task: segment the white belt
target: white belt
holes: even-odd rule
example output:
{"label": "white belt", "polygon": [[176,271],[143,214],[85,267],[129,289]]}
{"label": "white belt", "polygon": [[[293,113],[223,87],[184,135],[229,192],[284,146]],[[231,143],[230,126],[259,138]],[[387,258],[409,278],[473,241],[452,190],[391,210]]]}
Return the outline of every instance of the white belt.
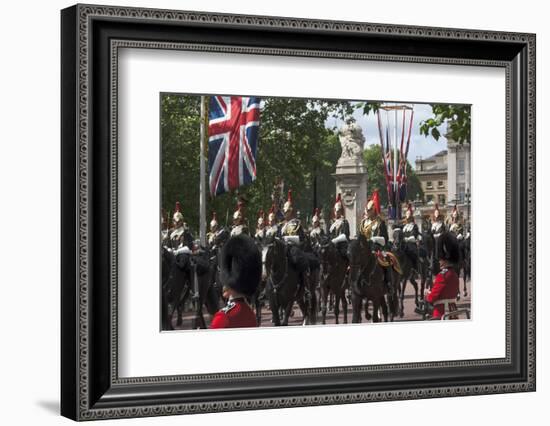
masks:
{"label": "white belt", "polygon": [[443,304],[445,309],[445,313],[449,313],[449,304],[454,303],[456,303],[456,298],[454,299],[440,299],[433,302],[433,305],[436,306],[442,304]]}

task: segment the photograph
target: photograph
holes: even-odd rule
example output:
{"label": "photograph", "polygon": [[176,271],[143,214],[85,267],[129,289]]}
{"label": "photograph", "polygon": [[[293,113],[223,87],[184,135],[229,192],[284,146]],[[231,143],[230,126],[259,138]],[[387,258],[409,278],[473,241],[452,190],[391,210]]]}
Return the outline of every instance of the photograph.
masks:
{"label": "photograph", "polygon": [[161,196],[160,205],[160,250],[161,276],[159,280],[160,331],[235,328],[325,325],[432,320],[469,320],[472,297],[470,242],[471,236],[471,105],[372,100],[348,100],[202,94],[160,93]]}

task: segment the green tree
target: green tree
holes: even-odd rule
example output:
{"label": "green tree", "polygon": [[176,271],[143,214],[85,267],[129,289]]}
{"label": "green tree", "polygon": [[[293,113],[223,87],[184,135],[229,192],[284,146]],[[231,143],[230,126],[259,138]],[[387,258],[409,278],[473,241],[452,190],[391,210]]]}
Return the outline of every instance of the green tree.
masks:
{"label": "green tree", "polygon": [[[377,145],[369,145],[363,152],[363,156],[367,170],[367,184],[369,195],[376,189],[379,190],[381,206],[387,206],[388,202],[388,197],[385,178],[384,169],[380,145],[376,144]],[[416,194],[418,194],[422,200],[423,192],[419,179],[409,162],[407,162],[407,194],[408,198],[411,202],[416,198]]]}
{"label": "green tree", "polygon": [[[327,129],[325,123],[329,116],[343,117],[353,111],[349,103],[300,99],[276,98],[265,98],[262,103],[259,146],[257,154],[257,178],[252,184],[241,187],[235,192],[207,198],[208,218],[212,211],[216,211],[220,222],[225,225],[231,223],[231,216],[236,207],[237,197],[245,198],[245,215],[251,227],[255,225],[258,209],[270,209],[273,185],[278,176],[284,177],[286,189],[293,188],[295,209],[301,212],[303,219],[311,216],[314,206],[314,188],[317,188],[316,206],[329,209],[333,202],[335,183],[332,174],[341,149],[334,129]],[[200,96],[164,95],[161,100],[162,182],[162,207],[172,214],[176,200],[181,201],[185,219],[193,231],[197,233],[199,221],[199,124]]]}
{"label": "green tree", "polygon": [[431,104],[432,109],[434,116],[420,123],[420,133],[426,136],[431,135],[437,142],[441,135],[439,128],[442,124],[448,123],[447,135],[458,143],[461,144],[471,141],[471,109],[470,105]]}

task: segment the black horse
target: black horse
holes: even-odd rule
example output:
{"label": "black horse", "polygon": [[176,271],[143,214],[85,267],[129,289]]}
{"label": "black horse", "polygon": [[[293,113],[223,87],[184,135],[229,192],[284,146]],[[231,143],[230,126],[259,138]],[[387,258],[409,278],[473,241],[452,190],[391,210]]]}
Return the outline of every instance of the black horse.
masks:
{"label": "black horse", "polygon": [[[357,239],[351,240],[348,246],[348,256],[350,264],[349,279],[353,312],[352,317],[352,323],[360,323],[364,299],[365,316],[367,319],[371,317],[368,311],[368,300],[372,301],[373,307],[373,311],[372,318],[373,322],[380,322],[379,312],[382,311],[383,318],[387,323],[389,314],[388,305],[386,298],[386,290],[384,282],[384,271],[373,252],[372,242],[368,240],[360,233]],[[394,279],[394,286],[399,282]]]}
{"label": "black horse", "polygon": [[[422,247],[418,248],[418,265],[416,265],[408,254],[406,244],[403,238],[403,233],[401,227],[396,227],[393,231],[393,243],[392,252],[397,256],[403,273],[401,277],[399,291],[399,316],[404,317],[404,298],[407,282],[411,282],[415,292],[415,304],[417,307],[420,299],[422,300],[427,278],[427,267],[426,250]],[[419,288],[416,279],[417,272],[420,278],[421,287],[419,296]]]}
{"label": "black horse", "polygon": [[340,300],[342,303],[344,324],[347,324],[347,310],[346,289],[348,285],[346,277],[348,262],[340,253],[336,246],[332,243],[329,237],[323,237],[320,242],[318,251],[320,263],[320,289],[322,324],[326,324],[327,302],[330,294],[334,295],[334,307],[335,323],[339,325],[339,314]]}
{"label": "black horse", "polygon": [[162,325],[164,330],[173,330],[172,320],[174,311],[178,311],[176,325],[181,326],[183,322],[183,310],[188,301],[192,302],[194,314],[192,328],[207,328],[202,309],[205,305],[208,311],[212,316],[219,308],[218,299],[210,280],[209,256],[208,251],[200,251],[196,254],[172,252],[163,247],[162,258],[162,275],[163,279],[162,286]]}
{"label": "black horse", "polygon": [[299,273],[292,264],[289,258],[288,247],[282,240],[276,238],[266,246],[267,250],[263,254],[263,267],[265,271],[266,281],[266,295],[269,301],[270,307],[272,314],[272,321],[275,326],[287,326],[288,322],[295,300],[298,304],[304,317],[304,325],[308,320],[307,316],[308,310],[304,298],[304,288],[299,288]]}
{"label": "black horse", "polygon": [[471,277],[471,266],[470,243],[470,235],[468,235],[463,239],[459,240],[459,245],[460,259],[458,267],[459,277],[462,270],[463,284],[463,296],[466,297],[468,296],[467,283]]}

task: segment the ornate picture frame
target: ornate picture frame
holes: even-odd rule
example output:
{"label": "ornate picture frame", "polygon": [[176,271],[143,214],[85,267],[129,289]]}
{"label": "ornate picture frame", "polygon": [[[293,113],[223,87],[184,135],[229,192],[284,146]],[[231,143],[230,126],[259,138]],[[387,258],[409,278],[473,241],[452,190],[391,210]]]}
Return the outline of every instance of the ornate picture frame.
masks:
{"label": "ornate picture frame", "polygon": [[[530,391],[535,391],[535,34],[314,20],[85,5],[76,5],[61,11],[62,98],[62,212],[61,353],[61,414],[75,420],[84,420],[256,409]],[[199,51],[413,63],[487,66],[506,70],[506,354],[503,358],[354,366],[329,366],[321,368],[122,378],[118,375],[117,210],[117,129],[118,49],[125,47],[169,50],[189,49]]]}

